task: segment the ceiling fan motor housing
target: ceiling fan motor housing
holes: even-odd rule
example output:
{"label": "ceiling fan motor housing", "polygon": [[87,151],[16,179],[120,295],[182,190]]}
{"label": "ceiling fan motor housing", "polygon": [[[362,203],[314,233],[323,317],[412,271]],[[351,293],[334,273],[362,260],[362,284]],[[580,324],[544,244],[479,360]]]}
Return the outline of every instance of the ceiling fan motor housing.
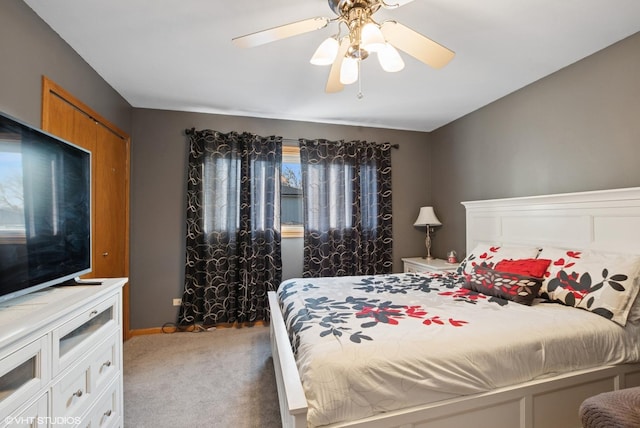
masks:
{"label": "ceiling fan motor housing", "polygon": [[369,56],[369,52],[361,46],[361,32],[364,25],[371,21],[371,15],[377,11],[380,7],[380,0],[328,0],[329,6],[349,28],[350,45],[347,54],[351,58],[363,60]]}
{"label": "ceiling fan motor housing", "polygon": [[378,0],[328,0],[329,7],[338,15],[342,17],[348,17],[348,11],[353,8],[356,7],[362,8],[368,10],[370,15],[376,12],[381,6],[380,1]]}

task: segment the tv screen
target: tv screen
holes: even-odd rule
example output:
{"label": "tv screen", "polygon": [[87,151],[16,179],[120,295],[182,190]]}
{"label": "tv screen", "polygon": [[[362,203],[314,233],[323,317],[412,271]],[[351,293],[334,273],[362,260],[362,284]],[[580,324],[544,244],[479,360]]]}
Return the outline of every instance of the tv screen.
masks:
{"label": "tv screen", "polygon": [[69,280],[91,271],[91,156],[90,152],[0,113],[0,302],[12,298]]}

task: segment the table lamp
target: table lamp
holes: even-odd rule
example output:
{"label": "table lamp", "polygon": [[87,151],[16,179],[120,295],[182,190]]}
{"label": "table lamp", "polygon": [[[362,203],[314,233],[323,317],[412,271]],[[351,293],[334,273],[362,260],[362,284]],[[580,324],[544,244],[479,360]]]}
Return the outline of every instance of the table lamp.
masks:
{"label": "table lamp", "polygon": [[432,227],[437,226],[441,226],[442,224],[438,219],[435,214],[433,207],[429,206],[425,207],[421,207],[418,216],[413,226],[426,226],[426,234],[425,243],[427,251],[426,260],[431,260],[435,258],[431,256],[430,250],[431,244],[431,239],[430,235]]}

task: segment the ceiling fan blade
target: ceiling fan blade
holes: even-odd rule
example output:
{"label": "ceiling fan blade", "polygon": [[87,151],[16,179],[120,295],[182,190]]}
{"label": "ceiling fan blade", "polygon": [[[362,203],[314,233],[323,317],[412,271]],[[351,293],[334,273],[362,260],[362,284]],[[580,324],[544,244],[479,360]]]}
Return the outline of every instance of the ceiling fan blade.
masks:
{"label": "ceiling fan blade", "polygon": [[313,31],[326,27],[330,21],[328,17],[317,17],[291,23],[265,30],[234,38],[231,40],[236,46],[244,48],[250,48],[286,38]]}
{"label": "ceiling fan blade", "polygon": [[394,46],[430,66],[437,69],[444,67],[455,56],[454,52],[417,32],[405,26],[394,21],[386,21],[381,25],[381,29],[386,40]]}
{"label": "ceiling fan blade", "polygon": [[383,8],[390,9],[394,9],[405,5],[414,1],[415,0],[382,0],[381,4]]}
{"label": "ceiling fan blade", "polygon": [[325,90],[325,92],[330,93],[334,93],[339,92],[343,90],[344,86],[340,81],[340,75],[342,63],[344,59],[346,53],[349,47],[350,43],[349,37],[345,37],[341,40],[338,52],[330,70],[329,76]]}

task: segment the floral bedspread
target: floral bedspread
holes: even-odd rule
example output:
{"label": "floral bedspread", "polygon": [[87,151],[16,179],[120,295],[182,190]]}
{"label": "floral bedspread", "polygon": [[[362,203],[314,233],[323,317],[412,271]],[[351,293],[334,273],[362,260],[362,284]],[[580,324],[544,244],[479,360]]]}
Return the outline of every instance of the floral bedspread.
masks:
{"label": "floral bedspread", "polygon": [[640,330],[635,326],[621,327],[610,321],[586,311],[557,304],[536,302],[530,307],[461,288],[464,278],[453,273],[406,273],[368,277],[348,277],[287,280],[278,288],[278,296],[309,405],[308,426],[319,426],[366,417],[379,413],[489,390],[562,372],[600,365],[639,361],[638,340]]}

